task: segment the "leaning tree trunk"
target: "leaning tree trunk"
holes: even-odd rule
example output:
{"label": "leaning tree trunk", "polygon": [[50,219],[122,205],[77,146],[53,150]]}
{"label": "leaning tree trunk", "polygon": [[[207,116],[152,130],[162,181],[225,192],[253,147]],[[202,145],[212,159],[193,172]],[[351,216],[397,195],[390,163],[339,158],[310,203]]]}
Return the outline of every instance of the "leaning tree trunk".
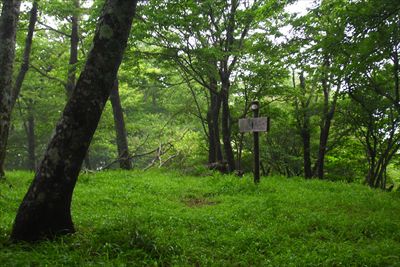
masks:
{"label": "leaning tree trunk", "polygon": [[12,82],[13,66],[15,54],[15,43],[17,26],[19,13],[20,1],[18,0],[5,0],[3,1],[2,11],[0,19],[0,178],[4,176],[4,163],[11,116],[12,104]]}
{"label": "leaning tree trunk", "polygon": [[[26,75],[29,69],[31,50],[32,48],[33,36],[37,20],[38,6],[38,1],[35,0],[30,11],[30,16],[27,35],[25,42],[25,44],[22,61],[19,71],[16,78],[14,88],[13,86],[11,109],[13,109],[18,98]],[[35,124],[33,110],[33,102],[30,98],[27,103],[28,113],[28,118],[26,130],[28,145],[27,149],[28,151],[28,168],[33,171],[35,170],[35,135],[34,130]]]}
{"label": "leaning tree trunk", "polygon": [[[79,38],[79,25],[80,17],[79,13],[80,5],[80,0],[73,0],[74,9],[71,18],[70,48],[68,72],[67,82],[65,84],[67,98],[70,98],[73,90],[76,84],[76,78],[78,58]],[[88,149],[84,159],[84,164],[87,169],[91,169],[90,156],[90,150]]]}
{"label": "leaning tree trunk", "polygon": [[63,112],[62,118],[57,124],[54,135],[48,146],[42,161],[38,168],[33,181],[18,210],[11,235],[11,239],[15,241],[21,240],[32,241],[44,238],[51,238],[58,234],[62,234],[74,232],[74,228],[70,211],[71,202],[73,191],[83,160],[99,121],[102,111],[112,89],[128,38],[137,0],[107,0],[100,18],[93,42],[92,48],[88,56],[86,64],[74,90]]}
{"label": "leaning tree trunk", "polygon": [[30,11],[30,16],[27,35],[25,42],[25,45],[23,54],[22,63],[16,79],[12,94],[12,108],[13,108],[19,96],[26,74],[29,70],[30,58],[32,46],[34,30],[35,30],[35,25],[37,21],[38,5],[38,1],[34,1],[32,7]]}
{"label": "leaning tree trunk", "polygon": [[127,170],[132,169],[132,165],[129,156],[129,152],[128,145],[127,136],[122,107],[120,99],[119,90],[119,83],[117,78],[115,83],[110,95],[110,101],[112,105],[114,121],[115,126],[118,154],[120,167]]}

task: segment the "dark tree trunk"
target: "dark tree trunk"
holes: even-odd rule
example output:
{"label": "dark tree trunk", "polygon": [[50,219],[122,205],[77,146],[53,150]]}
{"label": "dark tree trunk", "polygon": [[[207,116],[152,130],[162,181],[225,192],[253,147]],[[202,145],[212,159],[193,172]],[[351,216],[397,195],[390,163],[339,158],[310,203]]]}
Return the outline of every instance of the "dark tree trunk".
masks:
{"label": "dark tree trunk", "polygon": [[217,92],[216,94],[212,94],[212,103],[213,101],[212,110],[213,131],[214,136],[215,144],[216,162],[223,162],[223,157],[221,148],[220,137],[219,119],[221,107],[221,98],[220,96]]}
{"label": "dark tree trunk", "polygon": [[305,129],[304,128],[304,132],[302,132],[303,150],[303,156],[304,172],[305,178],[308,179],[312,178],[311,156],[310,141],[310,132]]}
{"label": "dark tree trunk", "polygon": [[[335,112],[337,99],[338,94],[336,93],[329,109],[328,111],[328,106],[326,106],[323,116],[320,133],[320,141],[319,146],[318,155],[315,168],[317,176],[320,180],[324,178],[324,169],[325,157],[327,150],[327,146],[330,130],[333,117]],[[327,100],[327,93],[325,97]],[[326,103],[328,103],[327,101],[326,99]]]}
{"label": "dark tree trunk", "polygon": [[207,134],[208,142],[208,162],[210,166],[217,161],[216,156],[216,149],[215,138],[213,121],[212,116],[213,118],[211,106],[209,109],[207,113],[207,117],[208,135]]}
{"label": "dark tree trunk", "polygon": [[320,141],[319,145],[318,156],[316,166],[317,176],[320,180],[324,178],[324,168],[325,158],[327,147],[327,145],[329,134],[331,123],[331,116],[330,116],[328,117],[327,117],[325,122],[321,129],[320,136]]}
{"label": "dark tree trunk", "polygon": [[11,235],[11,239],[15,241],[21,240],[30,241],[46,238],[51,238],[58,234],[64,234],[74,232],[70,209],[73,190],[84,158],[99,121],[102,111],[112,89],[127,41],[137,1],[129,0],[107,0],[100,18],[93,42],[92,49],[89,54],[83,71],[58,123],[53,137],[48,146],[42,161],[38,168],[33,181],[18,210]]}
{"label": "dark tree trunk", "polygon": [[222,104],[222,132],[224,148],[225,155],[228,166],[228,172],[232,172],[235,171],[235,162],[234,155],[231,142],[230,116],[229,101],[228,103],[229,97],[229,81],[225,80],[225,82],[223,79],[222,84],[221,98]]}
{"label": "dark tree trunk", "polygon": [[34,1],[33,4],[32,8],[30,12],[30,19],[29,21],[27,37],[26,37],[24,50],[22,62],[19,72],[17,76],[12,94],[12,108],[13,108],[20,93],[23,82],[25,78],[25,76],[29,69],[30,60],[30,56],[31,52],[33,36],[35,28],[35,25],[37,21],[37,15],[38,5],[37,1]]}
{"label": "dark tree trunk", "polygon": [[211,79],[209,91],[210,93],[210,105],[208,109],[207,117],[209,136],[208,134],[209,144],[209,163],[214,164],[221,165],[223,161],[220,139],[219,126],[219,120],[221,105],[221,100],[220,93],[217,92],[217,82],[215,79]]}
{"label": "dark tree trunk", "polygon": [[329,87],[330,87],[328,80],[328,69],[330,65],[330,59],[326,55],[324,62],[323,69],[324,67],[324,76],[322,80],[322,86],[324,97],[324,102],[321,120],[320,131],[320,139],[318,152],[316,164],[314,168],[317,176],[320,180],[324,178],[324,169],[325,157],[327,150],[327,146],[331,125],[332,120],[335,112],[338,95],[338,91],[336,91],[330,104],[330,95],[331,91]]}
{"label": "dark tree trunk", "polygon": [[12,105],[12,84],[13,66],[15,55],[15,44],[16,34],[19,12],[20,4],[20,0],[3,0],[2,11],[0,19],[0,178],[4,177],[4,163],[5,157],[10,124]]}
{"label": "dark tree trunk", "polygon": [[78,56],[79,34],[79,14],[78,9],[79,11],[80,5],[79,0],[74,0],[74,5],[75,9],[73,14],[71,18],[71,24],[72,30],[71,28],[70,47],[70,55],[69,62],[68,77],[66,87],[67,96],[70,97],[75,86],[76,78],[76,72],[77,68],[76,65],[78,62]]}
{"label": "dark tree trunk", "polygon": [[117,147],[120,167],[127,170],[132,169],[132,165],[129,156],[129,152],[128,145],[127,136],[122,107],[120,99],[119,90],[119,86],[118,79],[116,79],[115,83],[110,95],[110,100],[112,105],[114,121],[116,134]]}
{"label": "dark tree trunk", "polygon": [[28,151],[28,166],[30,170],[34,171],[36,169],[36,165],[35,144],[35,123],[34,116],[33,103],[31,100],[28,104],[27,108],[28,112],[27,125],[27,131]]}
{"label": "dark tree trunk", "polygon": [[[29,69],[30,59],[32,44],[33,36],[37,19],[38,6],[38,2],[34,0],[30,15],[27,36],[25,41],[25,45],[23,54],[22,63],[16,79],[12,94],[12,104],[11,109],[13,109],[18,98],[26,75]],[[28,114],[26,131],[28,144],[28,168],[33,171],[35,170],[35,132],[34,133],[35,124],[33,110],[33,100],[28,100],[27,106]]]}
{"label": "dark tree trunk", "polygon": [[[311,135],[310,122],[309,107],[311,96],[306,100],[301,100],[302,113],[302,117],[301,135],[303,143],[303,154],[304,174],[306,179],[312,178],[311,155],[310,141]],[[300,77],[300,87],[304,97],[306,94],[306,87],[305,78],[302,71]]]}

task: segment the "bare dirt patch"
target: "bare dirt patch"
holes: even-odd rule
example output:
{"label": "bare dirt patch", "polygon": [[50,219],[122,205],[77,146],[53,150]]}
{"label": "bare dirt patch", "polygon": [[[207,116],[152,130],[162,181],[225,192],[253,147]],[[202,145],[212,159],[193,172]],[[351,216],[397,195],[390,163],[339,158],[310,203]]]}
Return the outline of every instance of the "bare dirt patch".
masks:
{"label": "bare dirt patch", "polygon": [[217,205],[220,202],[216,201],[213,201],[209,199],[205,198],[201,198],[191,197],[190,198],[186,198],[181,201],[187,206],[193,208],[207,206]]}

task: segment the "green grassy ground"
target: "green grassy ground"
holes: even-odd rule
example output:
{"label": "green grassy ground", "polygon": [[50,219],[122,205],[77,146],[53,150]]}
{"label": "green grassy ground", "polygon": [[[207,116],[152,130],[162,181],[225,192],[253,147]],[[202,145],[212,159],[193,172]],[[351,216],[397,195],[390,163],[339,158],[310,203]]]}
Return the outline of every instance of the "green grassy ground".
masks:
{"label": "green grassy ground", "polygon": [[314,265],[333,266],[400,266],[400,194],[376,191],[360,185],[280,178],[263,178],[259,186],[253,185],[250,177],[240,178],[216,175],[204,177],[190,177],[171,172],[136,172],[111,171],[80,176],[74,195],[72,211],[77,233],[51,242],[47,241],[32,245],[24,244],[8,244],[8,238],[16,210],[29,184],[32,174],[21,172],[9,173],[7,182],[0,182],[0,266],[126,266],[158,265],[243,266],[310,266]]}

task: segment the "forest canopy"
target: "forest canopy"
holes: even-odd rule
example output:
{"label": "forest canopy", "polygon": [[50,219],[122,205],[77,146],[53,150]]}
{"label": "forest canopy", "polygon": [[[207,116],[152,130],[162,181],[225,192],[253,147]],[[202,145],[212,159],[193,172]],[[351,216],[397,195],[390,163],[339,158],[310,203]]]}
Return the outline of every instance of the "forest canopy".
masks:
{"label": "forest canopy", "polygon": [[[272,118],[269,133],[260,133],[261,174],[266,175],[297,176],[362,183],[382,189],[399,186],[399,97],[400,3],[396,0],[334,0],[310,1],[307,10],[303,1],[254,0],[210,0],[200,1],[150,0],[139,1],[122,62],[97,128],[84,159],[83,169],[96,171],[115,168],[134,169],[165,168],[179,169],[188,173],[202,173],[209,169],[238,174],[252,171],[252,135],[239,132],[238,119],[253,116],[249,104],[254,100],[260,101],[260,116]],[[71,96],[93,46],[93,40],[104,2],[99,0],[49,1],[14,1],[1,1],[0,85],[1,95],[1,170],[26,169],[35,170],[41,161],[66,103]],[[12,27],[15,31],[15,52],[6,51],[13,38]],[[103,28],[99,33],[103,38],[113,34],[110,28]],[[12,15],[12,5],[19,6],[20,13]]]}

